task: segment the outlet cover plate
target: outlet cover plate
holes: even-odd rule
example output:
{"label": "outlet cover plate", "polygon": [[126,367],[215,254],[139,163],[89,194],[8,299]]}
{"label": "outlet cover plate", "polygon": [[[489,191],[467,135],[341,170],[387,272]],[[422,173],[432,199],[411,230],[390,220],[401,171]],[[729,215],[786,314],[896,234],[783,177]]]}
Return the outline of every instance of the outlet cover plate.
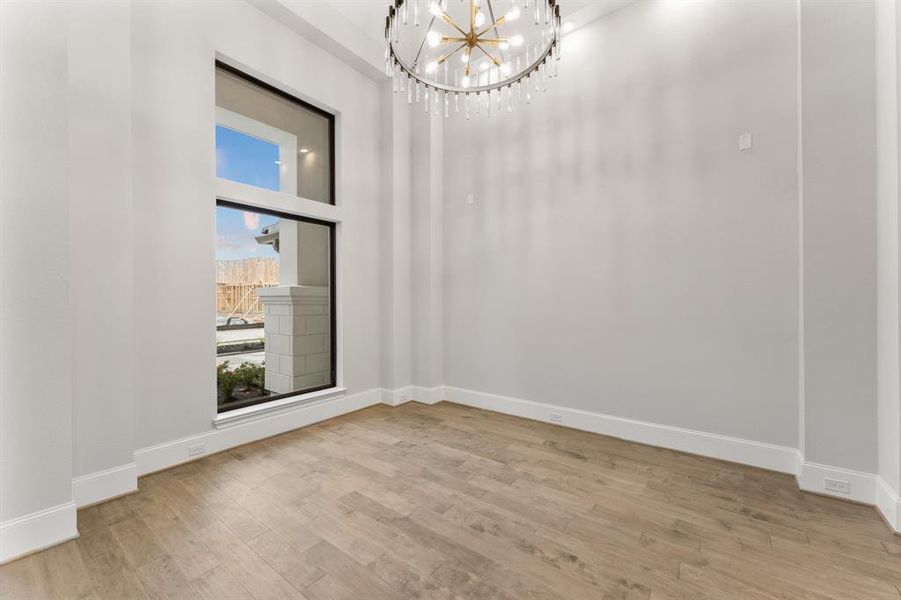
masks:
{"label": "outlet cover plate", "polygon": [[824,490],[832,492],[846,494],[850,494],[850,482],[843,480],[839,480],[828,478],[824,478]]}

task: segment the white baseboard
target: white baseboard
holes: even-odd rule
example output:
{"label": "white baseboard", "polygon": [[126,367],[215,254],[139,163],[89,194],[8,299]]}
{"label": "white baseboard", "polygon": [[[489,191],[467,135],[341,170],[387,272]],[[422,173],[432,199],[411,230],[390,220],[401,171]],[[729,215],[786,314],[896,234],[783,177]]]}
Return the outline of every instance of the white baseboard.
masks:
{"label": "white baseboard", "polygon": [[72,482],[72,494],[75,505],[79,508],[88,506],[137,491],[137,465],[132,462],[127,464],[82,476],[74,478]]}
{"label": "white baseboard", "polygon": [[[233,426],[208,432],[137,450],[135,456],[138,476],[158,471],[211,454],[332,418],[378,404],[382,401],[382,390],[374,389],[366,391],[298,406],[273,414],[269,414],[254,420],[242,422]],[[191,449],[203,449],[199,454],[191,454]]]}
{"label": "white baseboard", "polygon": [[[452,402],[586,431],[616,437],[626,440],[754,466],[780,472],[795,474],[798,462],[796,449],[787,447],[625,418],[452,387],[444,386],[444,398]],[[551,414],[560,416],[560,421],[552,421]]]}
{"label": "white baseboard", "polygon": [[426,404],[434,404],[444,399],[444,390],[443,386],[437,386],[432,388],[428,388],[420,386],[406,386],[395,390],[383,389],[381,391],[383,404],[396,407],[410,401],[414,401]]}
{"label": "white baseboard", "polygon": [[[800,490],[845,499],[872,505],[876,503],[876,475],[868,473],[805,461],[802,455],[796,477]],[[848,493],[836,492],[826,489],[825,480],[827,478],[835,480],[848,482],[850,489]]]}
{"label": "white baseboard", "polygon": [[392,390],[381,388],[381,403],[393,407],[399,406],[411,400],[413,393],[413,388],[412,385]]}
{"label": "white baseboard", "polygon": [[876,507],[889,525],[896,533],[901,533],[901,496],[883,477],[877,477],[876,484]]}
{"label": "white baseboard", "polygon": [[419,386],[412,386],[412,399],[418,402],[426,404],[434,404],[444,400],[445,393],[443,386],[437,386],[432,388],[428,388]]}
{"label": "white baseboard", "polygon": [[0,523],[0,565],[22,556],[77,538],[79,534],[76,525],[76,507],[73,501],[8,521]]}

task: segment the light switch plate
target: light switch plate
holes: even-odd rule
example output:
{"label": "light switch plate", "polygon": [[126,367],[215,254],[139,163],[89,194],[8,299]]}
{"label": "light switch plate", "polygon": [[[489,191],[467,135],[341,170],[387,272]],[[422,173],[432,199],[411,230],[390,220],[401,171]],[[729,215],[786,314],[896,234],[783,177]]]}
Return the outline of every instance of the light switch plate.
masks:
{"label": "light switch plate", "polygon": [[753,135],[749,133],[740,135],[739,143],[739,151],[745,151],[751,149],[753,146]]}

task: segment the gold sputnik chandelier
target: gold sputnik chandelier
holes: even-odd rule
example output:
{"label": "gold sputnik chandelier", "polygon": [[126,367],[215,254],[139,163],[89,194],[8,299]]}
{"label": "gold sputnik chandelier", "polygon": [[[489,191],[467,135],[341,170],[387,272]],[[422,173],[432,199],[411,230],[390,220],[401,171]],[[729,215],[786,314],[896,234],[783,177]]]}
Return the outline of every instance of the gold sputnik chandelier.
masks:
{"label": "gold sputnik chandelier", "polygon": [[504,109],[512,113],[514,103],[531,103],[534,93],[546,90],[546,80],[557,75],[557,62],[560,56],[561,20],[559,3],[555,0],[393,0],[386,22],[386,75],[393,80],[394,93],[406,94],[408,103],[423,102],[426,112],[434,109],[435,114],[449,116],[451,112],[465,112],[467,119],[473,113],[499,111]]}

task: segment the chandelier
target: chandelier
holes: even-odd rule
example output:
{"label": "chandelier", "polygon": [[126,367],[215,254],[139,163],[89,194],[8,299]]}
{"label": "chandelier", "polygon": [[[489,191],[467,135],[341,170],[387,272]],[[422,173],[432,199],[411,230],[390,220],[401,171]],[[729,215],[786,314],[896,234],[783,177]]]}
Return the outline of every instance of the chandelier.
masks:
{"label": "chandelier", "polygon": [[557,62],[560,56],[561,18],[558,0],[393,0],[386,19],[385,38],[386,75],[393,80],[394,93],[406,94],[408,103],[423,102],[426,113],[433,109],[437,115],[464,111],[468,120],[471,113],[484,111],[490,116],[493,103],[499,112],[505,104],[507,112],[512,112],[514,103],[531,104],[534,92],[546,91],[546,81],[557,75]]}

